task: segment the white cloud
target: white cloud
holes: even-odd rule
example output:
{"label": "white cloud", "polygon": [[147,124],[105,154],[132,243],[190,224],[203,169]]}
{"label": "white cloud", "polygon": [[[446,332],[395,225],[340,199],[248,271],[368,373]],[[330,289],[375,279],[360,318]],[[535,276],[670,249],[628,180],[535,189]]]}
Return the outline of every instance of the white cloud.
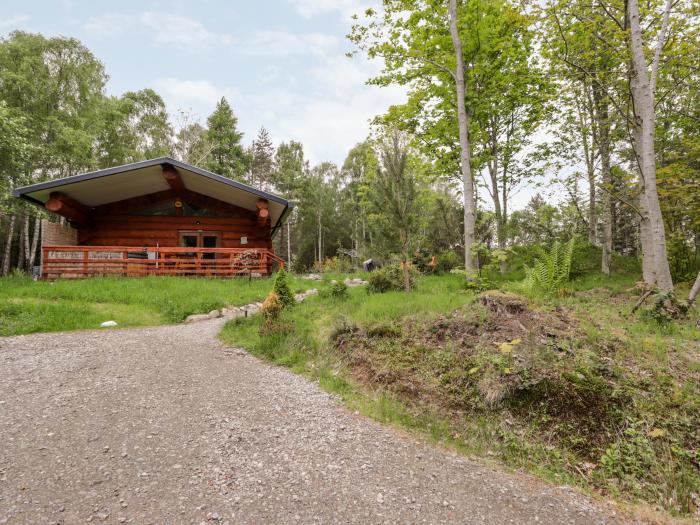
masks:
{"label": "white cloud", "polygon": [[231,103],[240,98],[239,93],[234,89],[216,86],[205,80],[185,80],[172,77],[155,80],[155,88],[162,96],[171,113],[179,109],[187,110],[191,108],[204,117],[214,108],[217,101],[224,97]]}
{"label": "white cloud", "polygon": [[184,50],[201,51],[218,44],[230,44],[231,36],[212,33],[199,21],[183,16],[151,12],[145,12],[140,15],[139,20],[154,36],[156,43],[168,46],[172,45]]}
{"label": "white cloud", "polygon": [[27,15],[21,14],[19,15],[15,15],[4,19],[0,19],[0,28],[5,29],[14,29],[20,24],[30,18]]}
{"label": "white cloud", "polygon": [[214,33],[210,31],[199,21],[188,17],[166,13],[152,12],[144,12],[139,15],[106,14],[91,18],[83,25],[86,31],[96,36],[119,37],[129,34],[138,33],[147,34],[157,45],[173,47],[190,52],[204,52],[219,44],[226,45],[231,43],[233,39],[230,35]]}
{"label": "white cloud", "polygon": [[390,105],[405,101],[405,88],[395,86],[384,88],[365,85],[366,80],[376,73],[377,67],[373,64],[336,56],[329,58],[322,64],[310,69],[309,74],[314,80],[315,88],[313,92],[302,94],[295,103],[282,106],[274,105],[275,118],[269,127],[274,136],[282,140],[294,139],[302,142],[311,161],[315,163],[326,160],[341,163],[351,147],[369,135],[369,121],[375,116],[385,112]]}
{"label": "white cloud", "polygon": [[259,82],[263,84],[268,84],[274,81],[279,77],[280,71],[279,67],[275,65],[267,65],[264,69],[257,77]]}
{"label": "white cloud", "polygon": [[299,14],[306,18],[310,18],[320,14],[339,12],[344,18],[348,18],[354,14],[361,14],[369,7],[377,3],[376,1],[348,0],[288,0]]}
{"label": "white cloud", "polygon": [[135,17],[127,15],[115,14],[106,14],[95,17],[91,17],[82,27],[89,33],[95,35],[107,37],[112,37],[121,36],[134,27]]}
{"label": "white cloud", "polygon": [[260,31],[241,42],[237,47],[237,51],[245,54],[257,56],[279,57],[295,55],[306,55],[310,54],[318,57],[326,54],[339,43],[339,39],[335,36],[318,33],[303,33],[299,34],[279,31]]}

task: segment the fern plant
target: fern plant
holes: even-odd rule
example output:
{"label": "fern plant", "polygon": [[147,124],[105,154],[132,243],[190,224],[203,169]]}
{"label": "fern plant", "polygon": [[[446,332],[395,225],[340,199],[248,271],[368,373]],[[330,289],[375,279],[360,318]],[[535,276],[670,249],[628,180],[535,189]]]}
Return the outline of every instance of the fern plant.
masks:
{"label": "fern plant", "polygon": [[526,277],[524,283],[526,287],[533,291],[539,291],[549,295],[559,294],[560,295],[564,293],[566,289],[565,285],[570,281],[570,275],[576,238],[572,237],[567,243],[563,244],[557,240],[552,246],[549,252],[543,251],[532,267],[525,267]]}

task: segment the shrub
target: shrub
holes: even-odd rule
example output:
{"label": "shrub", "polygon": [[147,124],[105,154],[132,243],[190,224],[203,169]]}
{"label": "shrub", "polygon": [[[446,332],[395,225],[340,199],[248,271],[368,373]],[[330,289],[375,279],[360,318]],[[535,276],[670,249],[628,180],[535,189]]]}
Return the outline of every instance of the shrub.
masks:
{"label": "shrub", "polygon": [[273,284],[273,289],[278,298],[281,303],[283,308],[292,307],[295,303],[295,299],[288,282],[288,273],[282,268],[276,273]]}
{"label": "shrub", "polygon": [[532,267],[526,267],[526,277],[524,283],[531,291],[539,291],[549,294],[562,294],[565,289],[565,284],[569,282],[576,238],[572,237],[566,244],[561,244],[558,240],[553,244],[549,252],[543,251]]}
{"label": "shrub", "polygon": [[322,262],[316,261],[313,263],[312,270],[317,273],[351,273],[357,270],[356,266],[351,257],[342,254],[337,256],[325,258]]}
{"label": "shrub", "polygon": [[576,241],[573,253],[570,273],[571,279],[600,271],[601,266],[602,250],[600,247],[596,246],[586,240],[577,242]]}
{"label": "shrub", "polygon": [[280,316],[284,306],[278,295],[274,292],[270,292],[261,307],[261,313],[263,320],[261,331],[267,333],[275,331],[278,325]]}
{"label": "shrub", "polygon": [[341,281],[337,281],[331,285],[330,290],[330,296],[334,298],[340,299],[344,299],[348,297],[348,287],[345,283]]}
{"label": "shrub", "polygon": [[341,299],[345,299],[349,296],[348,293],[348,286],[343,282],[334,280],[330,282],[330,286],[321,290],[320,296],[326,298]]}
{"label": "shrub", "polygon": [[[368,283],[367,289],[368,293],[383,293],[388,291],[404,289],[404,275],[403,270],[400,264],[392,264],[381,268],[371,273],[367,279]],[[412,288],[415,282],[417,272],[413,267],[409,267],[409,282]]]}
{"label": "shrub", "polygon": [[493,284],[485,277],[470,277],[472,276],[466,278],[464,286],[466,290],[470,291],[481,292],[492,289],[494,288]]}
{"label": "shrub", "polygon": [[435,268],[435,273],[444,273],[449,272],[453,269],[457,267],[461,262],[460,258],[455,251],[447,251],[442,253],[437,256],[437,265]]}

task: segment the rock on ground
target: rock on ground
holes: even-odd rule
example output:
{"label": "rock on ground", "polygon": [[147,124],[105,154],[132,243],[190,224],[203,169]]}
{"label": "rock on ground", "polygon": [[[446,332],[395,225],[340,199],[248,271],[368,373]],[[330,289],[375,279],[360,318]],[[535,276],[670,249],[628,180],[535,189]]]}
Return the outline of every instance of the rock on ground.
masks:
{"label": "rock on ground", "polygon": [[347,411],[316,385],[283,369],[266,364],[240,350],[227,348],[215,338],[225,319],[215,319],[192,324],[139,329],[30,335],[0,339],[0,523],[346,523],[595,524],[623,522],[613,509],[567,488],[553,486],[524,475],[510,474],[455,454]]}

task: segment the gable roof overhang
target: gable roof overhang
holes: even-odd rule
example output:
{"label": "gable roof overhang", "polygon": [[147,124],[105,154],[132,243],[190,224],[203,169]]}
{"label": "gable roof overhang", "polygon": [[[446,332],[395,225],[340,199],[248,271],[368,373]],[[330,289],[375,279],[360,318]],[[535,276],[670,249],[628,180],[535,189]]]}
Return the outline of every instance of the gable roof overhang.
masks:
{"label": "gable roof overhang", "polygon": [[163,172],[164,167],[170,166],[175,169],[186,189],[256,213],[258,200],[263,199],[268,202],[270,222],[273,228],[273,233],[280,227],[293,205],[290,201],[278,196],[168,157],[162,157],[17,188],[12,191],[12,195],[26,200],[43,207],[54,192],[60,193],[90,209],[107,204],[172,189]]}

